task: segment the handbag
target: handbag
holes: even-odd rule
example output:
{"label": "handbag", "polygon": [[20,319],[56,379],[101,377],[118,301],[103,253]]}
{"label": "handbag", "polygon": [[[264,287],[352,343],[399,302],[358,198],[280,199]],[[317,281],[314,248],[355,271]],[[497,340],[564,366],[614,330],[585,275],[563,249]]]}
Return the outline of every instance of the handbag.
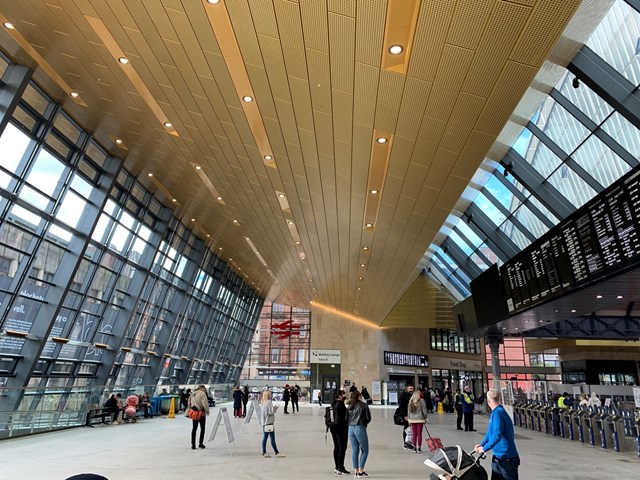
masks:
{"label": "handbag", "polygon": [[405,421],[404,417],[401,413],[400,411],[400,407],[399,407],[395,410],[394,414],[393,419],[395,425],[400,425],[404,426],[405,425]]}
{"label": "handbag", "polygon": [[274,424],[265,424],[263,428],[266,433],[274,432]]}
{"label": "handbag", "polygon": [[441,439],[438,437],[433,437],[431,436],[425,423],[425,429],[427,434],[427,438],[425,439],[425,443],[426,443],[431,453],[439,449],[444,448]]}
{"label": "handbag", "polygon": [[194,421],[198,421],[202,418],[203,412],[193,405],[189,410],[188,409],[187,415],[190,419]]}

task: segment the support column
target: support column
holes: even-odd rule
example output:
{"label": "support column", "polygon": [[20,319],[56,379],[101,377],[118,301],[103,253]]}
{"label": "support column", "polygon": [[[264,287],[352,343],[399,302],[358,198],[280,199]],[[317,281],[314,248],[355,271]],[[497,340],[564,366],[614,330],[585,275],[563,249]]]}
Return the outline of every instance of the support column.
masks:
{"label": "support column", "polygon": [[501,390],[500,388],[501,372],[499,354],[500,345],[503,344],[504,337],[501,335],[491,335],[487,337],[486,341],[489,346],[491,352],[492,362],[492,371],[493,381],[492,388],[500,392]]}

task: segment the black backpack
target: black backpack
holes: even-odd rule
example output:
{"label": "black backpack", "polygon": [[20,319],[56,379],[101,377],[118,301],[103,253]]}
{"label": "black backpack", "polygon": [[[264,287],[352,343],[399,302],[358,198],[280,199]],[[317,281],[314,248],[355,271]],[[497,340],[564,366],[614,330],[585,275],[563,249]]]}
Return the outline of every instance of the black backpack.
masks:
{"label": "black backpack", "polygon": [[325,408],[325,425],[327,428],[338,425],[339,423],[337,408],[333,406],[330,406]]}

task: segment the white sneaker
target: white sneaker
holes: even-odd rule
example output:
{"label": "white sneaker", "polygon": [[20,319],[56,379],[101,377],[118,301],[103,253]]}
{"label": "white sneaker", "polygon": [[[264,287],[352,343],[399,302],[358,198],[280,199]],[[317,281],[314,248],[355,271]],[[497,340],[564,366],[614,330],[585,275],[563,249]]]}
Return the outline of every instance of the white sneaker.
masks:
{"label": "white sneaker", "polygon": [[274,456],[280,458],[284,458],[285,456],[285,455],[281,453],[278,453]]}
{"label": "white sneaker", "polygon": [[271,456],[271,455],[267,453],[263,453],[262,456],[262,458],[270,458]]}

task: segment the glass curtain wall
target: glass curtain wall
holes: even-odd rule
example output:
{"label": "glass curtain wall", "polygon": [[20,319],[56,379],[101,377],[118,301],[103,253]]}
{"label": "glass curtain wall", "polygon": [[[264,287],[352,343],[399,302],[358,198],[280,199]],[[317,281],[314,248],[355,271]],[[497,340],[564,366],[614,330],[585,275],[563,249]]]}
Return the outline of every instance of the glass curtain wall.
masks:
{"label": "glass curtain wall", "polygon": [[[638,112],[621,112],[567,70],[499,164],[493,163],[495,170],[483,187],[478,189],[469,187],[464,197],[476,199],[465,212],[452,213],[441,230],[444,240],[439,244],[432,244],[426,254],[429,259],[428,273],[460,300],[470,295],[469,282],[494,262],[500,265],[539,237],[631,169],[639,165],[640,152]],[[639,38],[640,34],[640,13],[624,0],[617,0],[586,45],[613,68],[618,76],[614,81],[628,84],[630,91],[637,90],[640,82]],[[598,85],[598,91],[606,91],[608,85]],[[534,179],[529,184],[523,178]]]}
{"label": "glass curtain wall", "polygon": [[[120,159],[113,157],[29,78],[32,72],[0,55],[0,89],[3,93],[0,108],[0,388],[0,426],[7,419],[16,425],[14,412],[32,412],[44,408],[60,412],[71,406],[72,395],[74,408],[96,402],[105,388],[206,383],[235,383],[239,377],[259,316],[264,299],[173,214],[172,210],[128,172]],[[45,393],[57,388],[56,402],[45,402]]]}

